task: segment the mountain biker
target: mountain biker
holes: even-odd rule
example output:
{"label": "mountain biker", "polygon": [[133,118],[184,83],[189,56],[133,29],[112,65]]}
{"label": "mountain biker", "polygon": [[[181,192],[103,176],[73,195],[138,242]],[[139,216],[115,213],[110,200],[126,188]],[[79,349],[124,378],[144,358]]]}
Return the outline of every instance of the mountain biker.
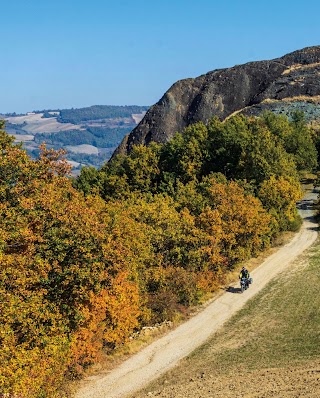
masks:
{"label": "mountain biker", "polygon": [[250,275],[248,270],[243,266],[240,272],[239,277],[240,280],[244,280],[245,281],[247,286],[249,285],[249,281]]}

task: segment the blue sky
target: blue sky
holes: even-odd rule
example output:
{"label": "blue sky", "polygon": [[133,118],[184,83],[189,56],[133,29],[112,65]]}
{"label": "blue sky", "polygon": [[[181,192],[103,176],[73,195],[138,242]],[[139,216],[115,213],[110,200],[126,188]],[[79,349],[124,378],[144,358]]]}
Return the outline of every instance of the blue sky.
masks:
{"label": "blue sky", "polygon": [[1,85],[0,112],[12,112],[23,113],[34,110],[81,107],[99,104],[114,105],[151,105],[158,101],[166,90],[177,80],[197,76],[218,68],[223,68],[256,60],[271,59],[301,48],[320,44],[320,2],[313,0],[305,1],[271,0],[267,1],[163,0],[158,2],[142,0],[119,0],[63,1],[14,0],[2,2],[0,30],[2,59],[0,63],[0,81]]}

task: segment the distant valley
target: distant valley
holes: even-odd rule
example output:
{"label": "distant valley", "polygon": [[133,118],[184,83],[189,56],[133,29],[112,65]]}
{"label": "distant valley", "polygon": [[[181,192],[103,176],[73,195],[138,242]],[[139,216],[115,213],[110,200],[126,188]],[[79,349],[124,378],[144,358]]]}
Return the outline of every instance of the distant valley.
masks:
{"label": "distant valley", "polygon": [[33,157],[39,156],[39,144],[46,142],[48,148],[58,149],[63,147],[67,152],[67,158],[73,169],[73,174],[77,175],[82,166],[91,166],[98,167],[108,160],[125,135],[135,128],[144,116],[148,108],[147,106],[117,106],[98,105],[89,107],[76,109],[52,110],[46,110],[30,112],[26,114],[1,114],[0,118],[6,120],[6,132],[15,137],[17,143],[22,142],[29,155]]}

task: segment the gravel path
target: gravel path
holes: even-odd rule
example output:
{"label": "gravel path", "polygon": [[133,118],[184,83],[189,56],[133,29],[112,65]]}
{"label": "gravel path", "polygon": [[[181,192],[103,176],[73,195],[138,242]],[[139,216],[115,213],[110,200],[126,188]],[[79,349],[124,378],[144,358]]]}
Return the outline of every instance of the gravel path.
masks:
{"label": "gravel path", "polygon": [[299,205],[299,211],[304,220],[301,230],[291,241],[265,260],[262,264],[251,273],[254,282],[249,289],[242,294],[235,294],[238,290],[238,285],[234,286],[230,290],[213,301],[205,309],[177,328],[139,352],[110,372],[86,378],[82,383],[74,398],[115,398],[124,397],[138,390],[176,365],[181,358],[185,357],[202,344],[214,333],[251,298],[255,295],[272,279],[279,273],[286,269],[292,261],[311,245],[317,239],[317,225],[312,218],[312,203],[318,193],[314,191],[307,191],[304,199]]}

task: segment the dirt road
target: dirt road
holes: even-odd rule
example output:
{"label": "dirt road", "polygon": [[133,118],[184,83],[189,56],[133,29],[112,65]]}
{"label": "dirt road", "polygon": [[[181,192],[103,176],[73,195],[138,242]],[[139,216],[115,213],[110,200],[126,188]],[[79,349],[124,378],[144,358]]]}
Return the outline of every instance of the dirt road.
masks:
{"label": "dirt road", "polygon": [[317,192],[307,191],[304,199],[299,206],[300,213],[304,220],[301,230],[292,240],[268,258],[257,268],[251,274],[254,281],[250,288],[242,294],[236,294],[238,285],[230,288],[228,292],[217,298],[201,312],[174,330],[133,356],[117,368],[107,373],[89,377],[84,380],[75,396],[77,398],[116,398],[123,397],[133,393],[175,366],[179,360],[186,356],[203,343],[215,332],[251,298],[256,294],[272,279],[279,273],[286,269],[292,261],[313,243],[317,237],[317,226],[312,218],[312,201],[316,198]]}

